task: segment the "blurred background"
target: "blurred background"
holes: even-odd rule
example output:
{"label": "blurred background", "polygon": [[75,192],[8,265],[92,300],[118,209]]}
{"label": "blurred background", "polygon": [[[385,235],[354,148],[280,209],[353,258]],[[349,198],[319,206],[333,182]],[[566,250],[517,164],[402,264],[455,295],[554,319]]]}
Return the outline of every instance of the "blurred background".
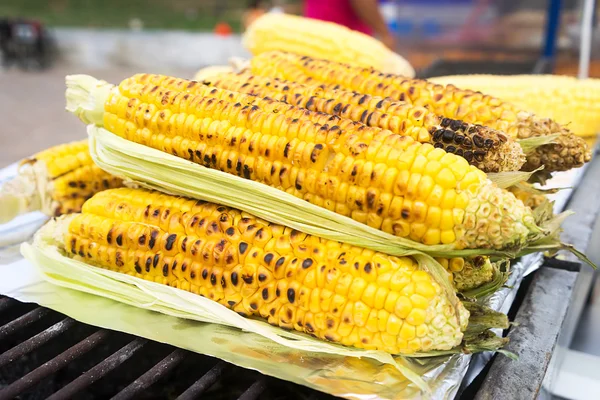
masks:
{"label": "blurred background", "polygon": [[[231,56],[249,57],[240,40],[243,30],[256,16],[268,11],[303,15],[307,0],[248,1],[241,0],[1,0],[0,5],[0,119],[12,121],[0,128],[0,168],[51,144],[80,137],[83,133],[75,118],[59,111],[63,109],[63,77],[69,73],[87,73],[115,82],[135,72],[166,73],[191,78],[198,69],[210,65],[224,65]],[[583,0],[380,0],[377,5],[387,28],[393,48],[414,66],[420,77],[472,73],[519,74],[548,72],[577,75],[580,29]],[[600,39],[593,40],[590,75],[600,77]],[[598,39],[598,10],[594,9],[594,38]]]}

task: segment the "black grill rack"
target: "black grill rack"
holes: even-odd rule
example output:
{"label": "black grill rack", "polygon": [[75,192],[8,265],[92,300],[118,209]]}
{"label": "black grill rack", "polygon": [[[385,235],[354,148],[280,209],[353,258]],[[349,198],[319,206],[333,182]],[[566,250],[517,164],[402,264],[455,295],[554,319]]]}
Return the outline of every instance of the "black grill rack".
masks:
{"label": "black grill rack", "polygon": [[98,328],[78,322],[57,312],[32,304],[21,303],[11,298],[0,297],[0,400],[19,398],[24,399],[109,399],[121,400],[130,399],[175,399],[186,400],[199,398],[216,399],[280,399],[325,400],[333,397],[302,386],[267,377],[257,372],[237,367],[219,360],[123,333]]}

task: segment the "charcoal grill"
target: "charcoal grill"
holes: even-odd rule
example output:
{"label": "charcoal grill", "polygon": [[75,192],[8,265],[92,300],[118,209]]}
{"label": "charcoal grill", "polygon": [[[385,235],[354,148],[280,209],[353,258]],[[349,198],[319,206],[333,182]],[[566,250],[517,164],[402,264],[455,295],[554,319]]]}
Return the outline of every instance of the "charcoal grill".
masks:
{"label": "charcoal grill", "polygon": [[99,399],[112,398],[116,400],[137,399],[175,399],[186,400],[198,398],[251,400],[256,399],[308,399],[312,400],[333,399],[333,397],[304,387],[264,376],[257,372],[240,368],[219,360],[141,338],[80,323],[59,313],[37,305],[21,303],[11,298],[1,297],[0,305],[0,399]]}

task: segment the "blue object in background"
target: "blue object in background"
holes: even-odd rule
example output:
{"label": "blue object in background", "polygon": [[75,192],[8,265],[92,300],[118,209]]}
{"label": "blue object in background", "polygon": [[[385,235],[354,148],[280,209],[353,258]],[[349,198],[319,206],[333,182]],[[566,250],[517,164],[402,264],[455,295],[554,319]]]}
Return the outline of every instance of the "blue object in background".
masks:
{"label": "blue object in background", "polygon": [[421,26],[423,35],[426,37],[430,38],[432,37],[439,36],[442,32],[443,31],[438,20],[428,19],[424,20]]}

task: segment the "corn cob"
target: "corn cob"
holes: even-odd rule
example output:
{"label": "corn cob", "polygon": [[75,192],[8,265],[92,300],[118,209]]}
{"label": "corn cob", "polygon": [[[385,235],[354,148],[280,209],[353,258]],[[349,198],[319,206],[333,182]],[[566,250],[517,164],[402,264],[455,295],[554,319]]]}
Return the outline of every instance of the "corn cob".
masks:
{"label": "corn cob", "polygon": [[572,132],[579,136],[596,136],[600,130],[600,79],[585,79],[581,80],[573,77],[552,75],[523,75],[507,76],[485,75],[466,75],[462,76],[448,76],[432,78],[432,82],[440,84],[453,84],[463,88],[484,92],[541,116],[551,118],[559,123],[569,127]]}
{"label": "corn cob", "polygon": [[456,310],[444,295],[442,289],[428,273],[420,270],[415,260],[409,257],[400,258],[310,236],[283,226],[268,223],[245,213],[219,205],[137,189],[119,188],[98,193],[84,204],[82,213],[72,218],[63,236],[66,250],[94,265],[164,284],[207,297],[245,316],[261,317],[274,325],[307,333],[321,339],[359,348],[383,350],[393,354],[452,348],[460,343],[469,314],[460,302]]}
{"label": "corn cob", "polygon": [[461,292],[474,289],[488,282],[492,281],[494,269],[489,257],[476,256],[472,258],[464,259],[460,258],[452,259],[435,258],[439,263],[446,268],[457,291]]}
{"label": "corn cob", "polygon": [[24,212],[40,210],[49,216],[56,216],[67,213],[79,212],[85,200],[98,191],[121,186],[121,180],[103,171],[93,163],[89,153],[87,140],[55,146],[40,152],[21,162],[18,176],[4,185],[0,194],[0,222],[5,222]]}
{"label": "corn cob", "polygon": [[[457,249],[468,248],[511,249],[524,245],[530,236],[540,232],[529,209],[508,192],[501,189],[488,180],[485,174],[460,157],[387,131],[354,123],[346,128],[316,124],[302,117],[290,118],[275,112],[264,112],[258,107],[188,93],[198,82],[151,75],[139,75],[123,81],[119,87],[94,98],[96,110],[103,108],[103,121],[94,121],[112,132],[129,140],[161,150],[206,166],[269,185],[383,231],[427,244],[448,244]],[[167,90],[155,84],[168,81],[169,86],[180,90]],[[90,116],[72,108],[82,118],[88,121]]]}
{"label": "corn cob", "polygon": [[415,71],[406,60],[386,47],[379,41],[365,34],[351,30],[338,24],[290,15],[269,13],[261,17],[250,25],[243,38],[243,44],[251,53],[255,55],[274,50],[293,51],[303,55],[326,58],[336,61],[364,67],[374,67],[384,71],[411,77],[415,76]]}
{"label": "corn cob", "polygon": [[418,106],[427,106],[432,112],[445,117],[487,126],[504,132],[516,139],[525,139],[540,136],[559,134],[553,143],[541,146],[529,154],[523,169],[531,171],[543,165],[546,172],[566,170],[581,166],[592,158],[590,150],[585,142],[551,119],[542,118],[490,96],[468,90],[462,90],[451,85],[445,86],[439,85],[422,80],[408,79],[397,75],[385,74],[372,69],[353,67],[348,65],[281,52],[269,52],[258,55],[251,60],[251,72],[256,75],[268,76],[306,84],[326,84],[328,88],[336,89],[343,88],[366,94],[390,98],[411,103]]}
{"label": "corn cob", "polygon": [[268,97],[311,110],[336,115],[372,126],[390,130],[403,136],[411,136],[414,140],[424,143],[430,143],[437,147],[465,158],[471,164],[486,172],[494,172],[519,170],[525,161],[525,157],[521,148],[513,139],[502,133],[489,128],[437,116],[423,107],[414,106],[409,103],[397,102],[375,96],[364,95],[343,90],[330,90],[325,85],[313,86],[303,85],[271,78],[244,74],[225,74],[210,80],[210,85],[228,90],[252,94],[262,97]]}

